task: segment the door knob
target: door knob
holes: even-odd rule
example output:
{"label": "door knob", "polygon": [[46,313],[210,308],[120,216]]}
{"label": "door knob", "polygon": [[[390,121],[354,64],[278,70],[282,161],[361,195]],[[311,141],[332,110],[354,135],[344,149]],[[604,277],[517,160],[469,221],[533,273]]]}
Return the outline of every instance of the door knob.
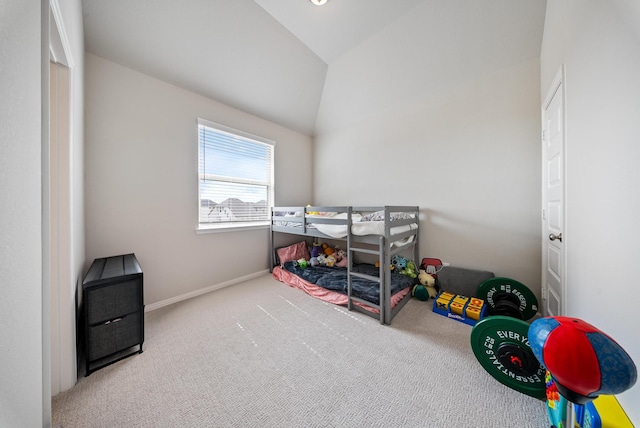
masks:
{"label": "door knob", "polygon": [[549,240],[553,241],[558,240],[561,242],[562,242],[562,233],[561,233],[557,235],[553,234],[550,234],[549,236]]}

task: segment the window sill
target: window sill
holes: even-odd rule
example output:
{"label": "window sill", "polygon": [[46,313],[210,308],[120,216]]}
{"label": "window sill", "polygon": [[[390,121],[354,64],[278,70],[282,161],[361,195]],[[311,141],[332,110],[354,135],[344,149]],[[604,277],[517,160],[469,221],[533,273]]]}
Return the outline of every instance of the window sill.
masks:
{"label": "window sill", "polygon": [[265,229],[269,229],[269,222],[253,222],[240,225],[238,224],[223,225],[219,224],[204,225],[200,224],[198,225],[196,230],[196,234],[202,234],[217,233],[232,232],[245,231]]}

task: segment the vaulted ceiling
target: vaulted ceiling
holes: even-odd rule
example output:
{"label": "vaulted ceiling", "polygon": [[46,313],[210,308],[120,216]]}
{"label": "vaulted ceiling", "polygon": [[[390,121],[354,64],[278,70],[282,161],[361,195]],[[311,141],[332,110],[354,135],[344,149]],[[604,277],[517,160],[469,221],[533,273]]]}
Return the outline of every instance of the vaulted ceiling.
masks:
{"label": "vaulted ceiling", "polygon": [[[328,68],[341,57],[423,3],[435,3],[449,0],[330,0],[323,6],[317,6],[306,0],[82,0],[86,50],[91,53],[277,123],[306,135],[313,135]],[[525,50],[537,49],[535,55],[539,54],[543,22],[538,19],[529,29],[518,31],[518,25],[513,25],[514,35],[504,34],[506,38],[512,37]],[[545,0],[507,0],[526,4],[527,8],[510,7],[500,11],[500,19],[512,20],[515,24],[527,22],[533,6],[543,16]],[[468,1],[478,10],[478,2],[487,4],[487,14],[496,12],[495,2],[504,4],[505,0],[454,0],[458,4]]]}

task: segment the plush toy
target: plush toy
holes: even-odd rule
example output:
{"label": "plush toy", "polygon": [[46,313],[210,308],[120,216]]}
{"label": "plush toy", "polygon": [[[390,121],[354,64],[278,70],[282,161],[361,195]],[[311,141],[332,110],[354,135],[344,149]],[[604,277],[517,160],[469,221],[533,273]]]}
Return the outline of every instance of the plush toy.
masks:
{"label": "plush toy", "polygon": [[314,242],[312,245],[310,253],[311,257],[318,257],[322,252],[322,247],[320,243]]}
{"label": "plush toy", "polygon": [[391,260],[391,264],[393,265],[395,270],[399,272],[406,268],[408,260],[406,258],[396,255],[394,256],[393,256]]}
{"label": "plush toy", "polygon": [[327,267],[333,267],[336,263],[336,258],[332,255],[330,255],[326,257],[326,261],[325,263]]}
{"label": "plush toy", "polygon": [[320,254],[317,258],[318,264],[321,266],[325,266],[326,264],[326,256],[324,254]]}
{"label": "plush toy", "polygon": [[437,294],[437,291],[435,287],[435,278],[431,274],[427,273],[425,269],[420,269],[418,275],[418,280],[420,284],[425,287],[429,297],[432,298],[436,298]]}
{"label": "plush toy", "polygon": [[319,264],[318,258],[316,257],[311,257],[310,261],[309,262],[310,266],[318,266]]}
{"label": "plush toy", "polygon": [[415,263],[411,260],[407,260],[407,265],[406,267],[401,273],[412,278],[416,278],[417,276]]}
{"label": "plush toy", "polygon": [[423,301],[427,301],[430,297],[428,292],[425,286],[418,284],[413,287],[411,292],[413,297],[414,297],[419,300]]}
{"label": "plush toy", "polygon": [[399,273],[408,276],[412,278],[417,278],[415,263],[411,260],[396,255],[392,258],[391,262],[394,267],[394,270]]}
{"label": "plush toy", "polygon": [[326,256],[329,256],[333,254],[336,251],[327,244],[326,243],[322,244],[323,251]]}
{"label": "plush toy", "polygon": [[302,258],[294,261],[294,266],[298,266],[303,269],[308,267],[308,263],[306,259]]}
{"label": "plush toy", "polygon": [[348,265],[348,260],[346,251],[339,249],[337,249],[335,253],[333,255],[336,259],[337,260],[336,265],[338,267],[347,267]]}

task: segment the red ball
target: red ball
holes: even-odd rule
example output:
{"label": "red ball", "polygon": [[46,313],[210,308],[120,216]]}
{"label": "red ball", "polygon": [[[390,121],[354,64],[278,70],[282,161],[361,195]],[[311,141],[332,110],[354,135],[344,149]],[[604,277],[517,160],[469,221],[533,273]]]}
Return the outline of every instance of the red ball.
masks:
{"label": "red ball", "polygon": [[617,394],[633,386],[637,378],[636,367],[627,353],[612,338],[581,319],[566,317],[549,317],[535,320],[529,328],[528,337],[531,349],[542,365],[546,367],[558,385],[558,389],[568,400],[578,403],[584,403],[602,394]]}

